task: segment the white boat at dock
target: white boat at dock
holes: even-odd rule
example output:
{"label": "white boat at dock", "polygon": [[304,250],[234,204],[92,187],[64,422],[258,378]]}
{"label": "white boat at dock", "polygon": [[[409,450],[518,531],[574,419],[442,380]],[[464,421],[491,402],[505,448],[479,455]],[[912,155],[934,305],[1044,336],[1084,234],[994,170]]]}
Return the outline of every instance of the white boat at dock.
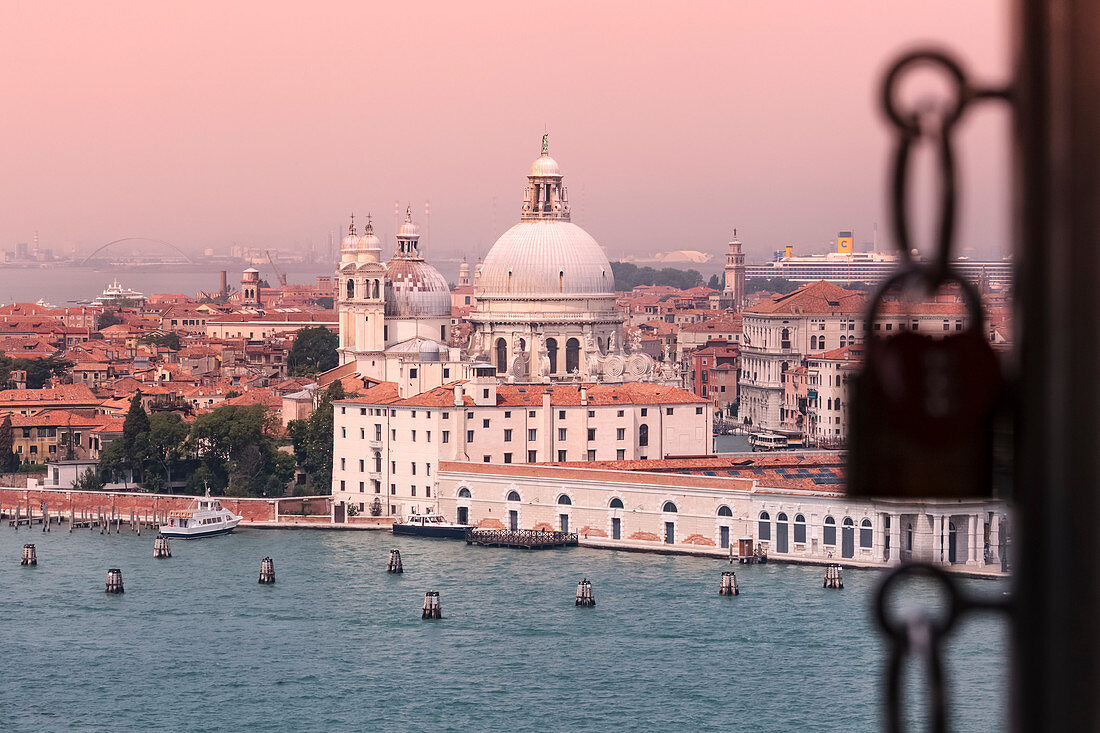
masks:
{"label": "white boat at dock", "polygon": [[189,508],[184,510],[172,510],[168,512],[167,521],[159,525],[159,532],[166,537],[182,539],[193,539],[230,533],[243,518],[222,507],[219,500],[211,498],[208,493],[205,497],[195,500]]}

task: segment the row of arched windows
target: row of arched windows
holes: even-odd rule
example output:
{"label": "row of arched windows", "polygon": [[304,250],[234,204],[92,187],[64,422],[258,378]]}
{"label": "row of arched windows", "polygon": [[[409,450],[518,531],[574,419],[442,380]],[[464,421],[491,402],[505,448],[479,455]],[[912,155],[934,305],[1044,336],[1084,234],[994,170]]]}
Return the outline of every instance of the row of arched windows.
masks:
{"label": "row of arched windows", "polygon": [[[662,506],[662,513],[677,513],[678,509],[675,503],[667,500]],[[609,502],[608,507],[612,509],[624,509],[624,504],[620,497],[612,497]],[[733,513],[729,506],[723,505],[717,509],[717,516],[724,517],[732,517]],[[521,502],[520,493],[512,489],[506,496],[506,502]],[[571,498],[566,494],[561,494],[557,500],[557,505],[572,505]],[[460,498],[471,498],[472,494],[468,488],[462,486],[456,495]]]}
{"label": "row of arched windows", "polygon": [[[846,557],[854,556],[855,538],[855,521],[850,517],[844,517],[842,524],[842,554]],[[858,546],[862,549],[871,549],[873,545],[873,526],[870,519],[864,518],[859,524]],[[833,516],[826,516],[823,521],[822,543],[826,546],[835,546],[837,542],[837,524]],[[769,512],[763,511],[759,513],[757,539],[761,541],[771,541],[771,518]],[[793,529],[793,542],[798,543],[806,543],[806,517],[800,513],[794,516]],[[776,527],[781,553],[786,551],[784,546],[788,521],[788,514],[780,512],[776,517]]]}
{"label": "row of arched windows", "polygon": [[[566,342],[565,355],[565,373],[571,373],[579,368],[579,357],[580,343],[577,338],[571,338]],[[498,338],[495,344],[496,367],[498,373],[505,373],[508,369],[508,344],[506,338]],[[558,354],[559,348],[557,340],[553,338],[547,338],[545,342],[549,361],[549,372],[555,375],[558,371]],[[526,340],[520,339],[519,348],[526,351]]]}
{"label": "row of arched windows", "polygon": [[[380,280],[376,279],[363,282],[364,291],[361,297],[377,299],[380,297]],[[355,284],[354,279],[350,278],[346,281],[346,299],[355,299]]]}

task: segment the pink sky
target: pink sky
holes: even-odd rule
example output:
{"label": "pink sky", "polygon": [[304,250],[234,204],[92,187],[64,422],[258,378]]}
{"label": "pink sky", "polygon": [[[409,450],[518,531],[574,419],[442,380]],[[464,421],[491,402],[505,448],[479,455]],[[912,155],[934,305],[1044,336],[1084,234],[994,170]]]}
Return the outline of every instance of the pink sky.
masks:
{"label": "pink sky", "polygon": [[[0,30],[0,250],[40,233],[42,246],[83,249],[130,234],[156,237],[195,250],[232,244],[284,248],[323,242],[351,213],[374,212],[383,234],[392,234],[394,201],[411,202],[419,218],[431,200],[431,254],[482,253],[518,217],[524,177],[548,125],[553,154],[564,169],[576,220],[608,248],[610,256],[683,248],[720,252],[736,226],[752,260],[788,243],[800,250],[820,249],[840,229],[855,228],[858,246],[879,221],[880,241],[887,234],[884,183],[889,138],[873,103],[883,64],[913,42],[933,40],[956,50],[977,76],[1002,82],[1008,69],[1008,4],[989,0],[727,1],[710,3],[185,2],[8,3]],[[1007,156],[1004,114],[993,111],[975,114],[959,142],[965,192],[960,244],[988,254],[1006,245]]]}

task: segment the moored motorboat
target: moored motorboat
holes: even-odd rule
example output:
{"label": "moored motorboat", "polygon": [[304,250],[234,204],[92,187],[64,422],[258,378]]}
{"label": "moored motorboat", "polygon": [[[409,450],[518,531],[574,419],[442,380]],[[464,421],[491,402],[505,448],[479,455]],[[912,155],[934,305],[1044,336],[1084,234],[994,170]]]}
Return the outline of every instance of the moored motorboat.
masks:
{"label": "moored motorboat", "polygon": [[217,499],[212,499],[208,493],[205,497],[195,500],[188,509],[168,511],[167,522],[159,524],[159,532],[166,537],[184,539],[191,539],[207,537],[230,533],[243,518],[224,508]]}
{"label": "moored motorboat", "polygon": [[451,522],[441,515],[433,513],[426,513],[422,514],[414,513],[402,522],[395,522],[392,527],[393,534],[400,535],[446,538],[465,539],[466,531],[473,526]]}

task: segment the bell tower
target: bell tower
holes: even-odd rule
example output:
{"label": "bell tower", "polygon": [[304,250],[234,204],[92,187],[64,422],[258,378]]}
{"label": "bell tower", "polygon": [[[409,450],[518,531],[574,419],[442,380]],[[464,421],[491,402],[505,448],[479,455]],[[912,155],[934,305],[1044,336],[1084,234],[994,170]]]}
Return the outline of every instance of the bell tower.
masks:
{"label": "bell tower", "polygon": [[357,236],[353,217],[341,249],[341,263],[338,270],[339,294],[337,305],[339,320],[340,358],[341,364],[357,359],[358,355],[384,351],[385,318],[384,313],[385,281],[385,268],[381,261],[381,242],[374,233],[372,220],[369,214],[363,235]]}
{"label": "bell tower", "polygon": [[254,268],[249,268],[243,271],[241,283],[242,305],[244,306],[258,309],[262,307],[261,291],[259,277],[259,271]]}
{"label": "bell tower", "polygon": [[728,249],[724,271],[724,291],[732,297],[735,312],[740,312],[745,304],[745,262],[741,242],[738,238],[736,229],[734,229],[732,238],[728,244]]}

